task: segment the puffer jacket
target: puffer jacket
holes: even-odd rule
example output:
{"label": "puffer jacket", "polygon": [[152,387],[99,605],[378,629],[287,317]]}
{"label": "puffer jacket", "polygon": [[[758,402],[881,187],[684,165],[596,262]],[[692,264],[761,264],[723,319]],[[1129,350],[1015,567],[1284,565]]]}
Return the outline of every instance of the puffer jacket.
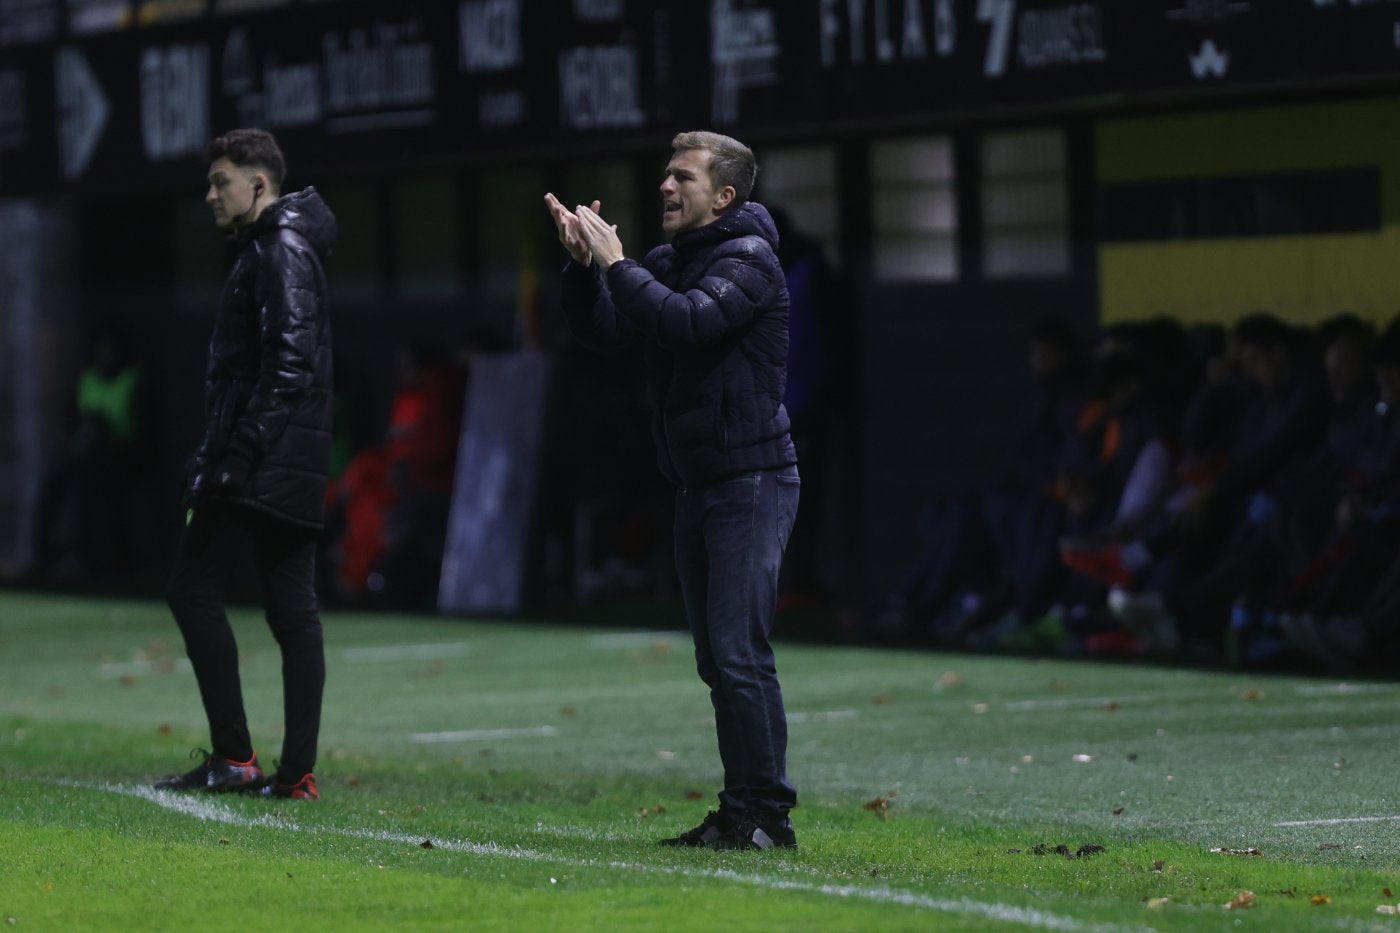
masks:
{"label": "puffer jacket", "polygon": [[[320,529],[324,519],[324,492],[328,476],[331,444],[333,372],[331,331],[322,263],[334,246],[337,228],[334,216],[313,187],[281,197],[232,239],[236,255],[223,292],[211,339],[206,374],[205,434],[189,466],[188,495],[195,502],[213,491],[298,526]],[[246,473],[245,481],[229,486],[220,480],[232,463],[234,477]]]}
{"label": "puffer jacket", "polygon": [[572,331],[584,343],[600,347],[640,338],[645,344],[648,399],[653,412],[652,431],[661,472],[677,486],[703,487],[740,473],[796,464],[788,415],[782,403],[786,381],[789,299],[785,278],[776,254],[778,235],[769,212],[756,202],[747,202],[705,226],[679,233],[670,244],[654,248],[641,262],[625,259],[611,265],[604,280],[596,265],[586,268],[571,260],[564,274],[564,309]]}

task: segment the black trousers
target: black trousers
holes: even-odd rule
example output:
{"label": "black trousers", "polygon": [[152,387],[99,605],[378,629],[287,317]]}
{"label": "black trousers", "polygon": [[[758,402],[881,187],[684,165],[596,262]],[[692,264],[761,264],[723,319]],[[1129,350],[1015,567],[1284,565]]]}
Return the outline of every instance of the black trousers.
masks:
{"label": "black trousers", "polygon": [[167,599],[182,634],[209,722],[213,754],[245,762],[253,753],[242,696],[237,645],[224,608],[224,592],[240,535],[251,544],[267,622],[281,650],[285,729],[278,774],[290,784],[315,768],[325,674],[322,630],[314,584],[317,533],[245,507],[212,500],[198,508],[182,536],[167,589]]}

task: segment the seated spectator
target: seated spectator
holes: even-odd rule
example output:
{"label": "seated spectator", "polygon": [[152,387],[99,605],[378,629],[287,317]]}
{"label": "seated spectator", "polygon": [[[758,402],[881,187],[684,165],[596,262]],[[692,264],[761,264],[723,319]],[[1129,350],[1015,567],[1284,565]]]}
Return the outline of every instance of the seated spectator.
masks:
{"label": "seated spectator", "polygon": [[1249,551],[1238,540],[1253,534],[1259,515],[1251,510],[1290,464],[1310,455],[1325,430],[1328,408],[1322,380],[1298,331],[1270,315],[1260,313],[1243,318],[1232,331],[1233,366],[1214,360],[1183,418],[1183,455],[1176,490],[1167,498],[1152,531],[1128,543],[1065,554],[1065,561],[1078,571],[1112,584],[1118,591],[1109,598],[1116,615],[1156,653],[1171,655],[1189,638],[1219,651],[1227,624],[1240,555]]}
{"label": "seated spectator", "polygon": [[1306,553],[1308,560],[1292,562],[1286,588],[1276,597],[1280,626],[1289,645],[1306,657],[1336,669],[1370,668],[1392,674],[1400,643],[1400,543],[1400,399],[1400,322],[1398,318],[1379,339],[1374,352],[1378,399],[1373,406],[1368,430],[1332,492],[1332,524],[1313,540],[1320,542]]}
{"label": "seated spectator", "polygon": [[1085,395],[1083,351],[1073,328],[1057,318],[1047,317],[1037,321],[1027,346],[1027,361],[1034,387],[1004,468],[988,486],[932,503],[922,509],[919,521],[921,547],[902,583],[885,598],[872,624],[875,638],[915,637],[960,642],[968,632],[1004,614],[1010,606],[1019,602],[1027,613],[1043,612],[1063,576],[1054,558],[1054,543],[1065,531],[1066,511],[1058,480],[1065,442],[1073,432]]}

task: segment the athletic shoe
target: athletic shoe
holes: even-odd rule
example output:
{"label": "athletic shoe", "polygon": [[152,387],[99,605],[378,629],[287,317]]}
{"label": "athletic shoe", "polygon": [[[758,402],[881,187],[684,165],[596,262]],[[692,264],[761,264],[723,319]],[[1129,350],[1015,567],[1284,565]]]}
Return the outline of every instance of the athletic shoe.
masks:
{"label": "athletic shoe", "polygon": [[175,775],[160,781],[154,785],[156,789],[180,791],[229,791],[262,784],[266,779],[259,766],[255,753],[247,761],[239,762],[195,748],[191,753],[192,758],[203,756],[202,764],[183,774]]}
{"label": "athletic shoe", "polygon": [[1108,594],[1107,603],[1111,613],[1123,626],[1143,640],[1149,654],[1160,657],[1174,657],[1181,649],[1182,639],[1176,622],[1166,607],[1160,595],[1153,592],[1135,594],[1114,587]]}
{"label": "athletic shoe", "polygon": [[293,783],[283,783],[274,777],[256,789],[255,793],[263,798],[278,799],[319,800],[319,794],[316,784],[314,774],[308,772],[297,781]]}
{"label": "athletic shoe", "polygon": [[664,846],[687,847],[712,847],[724,834],[738,825],[740,821],[737,817],[722,811],[710,811],[699,825],[675,837],[659,840],[658,844]]}
{"label": "athletic shoe", "polygon": [[776,820],[760,820],[750,814],[713,842],[709,844],[711,848],[723,850],[763,850],[776,848],[797,849],[797,843],[790,819],[786,817]]}
{"label": "athletic shoe", "polygon": [[1061,561],[1066,567],[1090,578],[1117,588],[1130,589],[1135,581],[1135,573],[1124,564],[1119,547],[1115,545],[1081,548],[1070,545],[1062,545],[1060,551]]}

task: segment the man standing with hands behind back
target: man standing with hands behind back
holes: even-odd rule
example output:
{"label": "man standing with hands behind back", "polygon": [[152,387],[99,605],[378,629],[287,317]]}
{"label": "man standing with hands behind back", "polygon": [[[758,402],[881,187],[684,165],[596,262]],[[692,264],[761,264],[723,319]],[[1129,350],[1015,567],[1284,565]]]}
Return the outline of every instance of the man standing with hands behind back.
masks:
{"label": "man standing with hands behind back", "polygon": [[[278,798],[319,799],[314,776],[325,671],[314,564],[330,459],[332,416],[332,347],[323,263],[337,236],[335,218],[313,187],[281,196],[286,162],[272,135],[260,129],[239,129],[213,140],[206,150],[208,203],[217,226],[230,232],[234,258],[213,327],[206,370],[204,436],[192,459],[186,490],[187,518],[166,596],[183,636],[209,723],[212,747],[194,769],[159,782],[157,788],[186,791],[244,790]],[[275,775],[265,777],[252,746],[241,691],[237,645],[222,603],[229,544],[236,535],[251,542],[266,619],[281,650],[285,728],[282,755]]]}
{"label": "man standing with hands behind back", "polygon": [[751,150],[731,137],[704,131],[677,134],[661,187],[663,231],[673,238],[638,261],[626,258],[615,228],[599,216],[600,202],[570,211],[550,193],[544,197],[571,260],[563,272],[563,306],[571,329],[579,341],[601,347],[639,339],[644,346],[653,433],[660,469],[675,485],[675,559],[701,677],[710,688],[724,778],[719,807],[697,826],[661,844],[726,849],[797,847],[788,812],[796,803],[796,792],[786,775],[787,722],[769,638],[776,606],[779,567],[797,513],[800,485],[788,416],[781,402],[785,390],[789,300],[785,279],[776,255],[778,235],[767,209],[749,199],[757,169]]}

